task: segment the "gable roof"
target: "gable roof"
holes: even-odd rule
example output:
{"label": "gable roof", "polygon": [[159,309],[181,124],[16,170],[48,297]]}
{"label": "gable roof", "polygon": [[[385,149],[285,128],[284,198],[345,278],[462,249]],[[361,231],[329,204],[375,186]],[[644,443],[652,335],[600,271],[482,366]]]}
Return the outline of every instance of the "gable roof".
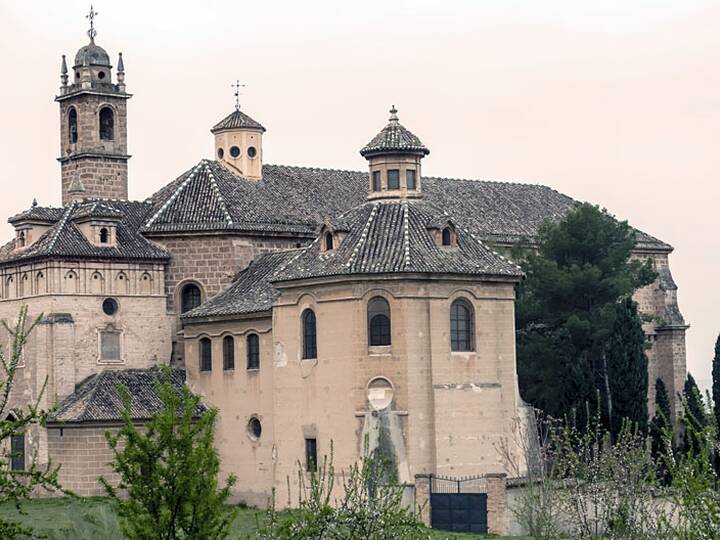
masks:
{"label": "gable roof", "polygon": [[[149,260],[167,260],[171,256],[165,249],[143,237],[139,230],[151,206],[145,202],[106,200],[99,201],[91,200],[84,202],[74,202],[69,204],[55,214],[60,216],[38,240],[25,248],[15,249],[15,239],[0,248],[0,264],[50,257],[57,258],[75,258]],[[104,218],[118,219],[116,235],[117,241],[114,247],[103,247],[90,243],[73,221],[77,217],[96,216]]]}
{"label": "gable roof", "polygon": [[285,266],[298,254],[298,250],[289,250],[264,254],[252,261],[250,265],[239,273],[231,285],[221,293],[194,309],[182,315],[182,319],[189,319],[205,317],[217,317],[259,313],[270,310],[279,293],[271,284],[275,272]]}
{"label": "gable roof", "polygon": [[[127,388],[130,400],[130,409],[133,420],[147,420],[162,409],[162,403],[155,389],[156,383],[160,381],[161,372],[157,367],[147,369],[124,369],[120,370],[108,369],[92,375],[80,383],[72,394],[62,401],[52,419],[52,423],[72,423],[117,422],[122,421],[123,402],[118,390],[118,385],[123,385]],[[172,369],[170,382],[179,392],[181,387],[185,385],[185,371],[181,369]],[[196,408],[196,415],[200,415],[207,408],[202,404]]]}
{"label": "gable roof", "polygon": [[283,268],[276,273],[273,280],[277,282],[318,277],[397,273],[412,274],[453,274],[458,275],[508,278],[518,280],[523,274],[520,268],[486,246],[468,230],[457,228],[457,245],[451,248],[439,246],[430,231],[438,221],[449,218],[447,214],[433,205],[422,200],[370,201],[340,217],[340,221],[349,223],[349,232],[336,249],[322,252],[319,238],[304,249]]}

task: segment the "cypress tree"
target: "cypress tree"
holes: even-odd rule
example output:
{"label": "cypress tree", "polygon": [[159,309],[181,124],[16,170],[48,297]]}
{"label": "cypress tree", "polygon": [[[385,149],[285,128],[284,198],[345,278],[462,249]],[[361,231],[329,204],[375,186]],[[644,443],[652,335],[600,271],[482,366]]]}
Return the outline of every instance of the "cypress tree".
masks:
{"label": "cypress tree", "polygon": [[718,432],[720,432],[720,336],[719,334],[715,347],[715,352],[712,367],[712,377],[713,381],[712,386],[712,394],[714,405],[714,415]]}
{"label": "cypress tree", "polygon": [[625,419],[634,423],[644,432],[647,428],[648,417],[647,406],[648,382],[648,363],[645,351],[645,336],[637,309],[637,305],[629,296],[616,305],[613,328],[607,344],[605,377],[607,377],[606,392],[610,393],[606,396],[607,412],[612,433],[617,436]]}
{"label": "cypress tree", "polygon": [[655,412],[650,427],[650,431],[652,439],[653,452],[656,457],[665,452],[665,446],[663,441],[666,435],[673,436],[673,429],[671,407],[669,398],[666,388],[662,379],[658,378],[655,384]]}
{"label": "cypress tree", "polygon": [[689,372],[684,385],[683,395],[685,407],[685,411],[683,420],[685,427],[685,450],[688,451],[692,449],[696,451],[700,448],[697,439],[701,436],[701,432],[708,426],[708,418],[701,394],[693,376]]}

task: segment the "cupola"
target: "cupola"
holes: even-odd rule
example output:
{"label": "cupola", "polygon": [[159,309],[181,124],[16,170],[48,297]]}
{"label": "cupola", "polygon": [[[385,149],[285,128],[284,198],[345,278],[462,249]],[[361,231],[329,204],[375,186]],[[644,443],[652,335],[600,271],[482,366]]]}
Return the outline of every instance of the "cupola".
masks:
{"label": "cupola", "polygon": [[48,207],[39,207],[36,200],[33,201],[31,208],[8,219],[8,221],[15,229],[16,235],[15,244],[15,248],[19,250],[29,247],[33,244],[46,232],[47,232],[63,213],[63,209],[59,209]]}
{"label": "cupola", "polygon": [[214,126],[211,131],[215,138],[215,159],[232,172],[245,177],[259,180],[262,176],[262,138],[265,128],[259,123],[240,110],[239,104],[237,104],[235,110]]}
{"label": "cupola", "polygon": [[98,247],[102,247],[113,248],[117,246],[117,227],[123,216],[122,213],[113,207],[100,201],[95,201],[79,205],[72,217],[73,221],[88,241]]}
{"label": "cupola", "polygon": [[389,122],[359,153],[369,161],[368,199],[393,198],[413,198],[422,197],[421,159],[430,153],[416,135],[400,124],[397,114],[397,109],[393,106],[390,111]]}

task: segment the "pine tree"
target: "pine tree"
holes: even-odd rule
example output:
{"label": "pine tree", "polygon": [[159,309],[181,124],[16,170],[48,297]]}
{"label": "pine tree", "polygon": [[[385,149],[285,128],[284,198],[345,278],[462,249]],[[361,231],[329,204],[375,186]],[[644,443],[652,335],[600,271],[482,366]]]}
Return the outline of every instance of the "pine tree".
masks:
{"label": "pine tree", "polygon": [[546,224],[541,228],[535,246],[517,248],[512,255],[521,263],[527,278],[519,288],[516,314],[518,334],[518,369],[521,394],[526,401],[554,416],[568,414],[572,408],[581,414],[589,403],[592,409],[596,404],[598,391],[604,393],[604,356],[607,341],[612,332],[616,306],[619,299],[629,296],[638,288],[650,283],[657,277],[650,262],[630,259],[635,243],[635,233],[627,223],[618,221],[606,211],[589,204],[578,204],[559,222]]}
{"label": "pine tree", "polygon": [[616,305],[613,329],[609,339],[606,353],[607,367],[605,374],[607,378],[607,390],[606,400],[610,426],[613,436],[617,435],[626,419],[634,423],[644,432],[647,428],[648,361],[645,352],[645,336],[637,310],[637,304],[628,296]]}
{"label": "pine tree", "polygon": [[714,405],[714,412],[715,420],[718,432],[720,433],[720,336],[719,334],[715,347],[715,352],[712,367],[712,377],[713,381],[712,386],[712,394]]}

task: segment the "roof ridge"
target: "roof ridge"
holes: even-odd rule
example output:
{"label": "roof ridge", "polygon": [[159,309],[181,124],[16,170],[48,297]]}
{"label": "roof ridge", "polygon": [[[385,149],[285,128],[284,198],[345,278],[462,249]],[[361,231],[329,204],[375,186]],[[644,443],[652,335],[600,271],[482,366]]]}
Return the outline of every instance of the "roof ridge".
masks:
{"label": "roof ridge", "polygon": [[367,238],[368,233],[373,220],[377,212],[379,205],[374,204],[363,229],[361,236],[354,249],[346,264],[348,268],[351,266],[360,249],[364,243]]}
{"label": "roof ridge", "polygon": [[67,205],[65,213],[63,215],[56,225],[56,229],[50,242],[48,246],[48,251],[52,250],[59,237],[60,233],[69,219],[76,206],[76,202],[74,201]]}
{"label": "roof ridge", "polygon": [[171,196],[167,198],[167,199],[156,213],[145,223],[144,227],[149,227],[169,206],[179,195],[200,169],[200,168],[204,163],[206,166],[206,160],[202,159],[192,170],[188,176],[175,190]]}
{"label": "roof ridge", "polygon": [[406,199],[402,204],[403,212],[404,216],[403,218],[404,240],[404,262],[403,267],[406,271],[410,265],[410,251],[409,228],[409,212],[408,203]]}
{"label": "roof ridge", "polygon": [[108,370],[103,370],[96,373],[96,376],[89,382],[93,383],[91,388],[86,395],[85,405],[81,419],[85,416],[87,412],[88,404],[91,403],[98,389],[100,380],[105,374]]}
{"label": "roof ridge", "polygon": [[205,161],[204,165],[207,172],[209,176],[209,180],[212,187],[214,193],[218,199],[221,208],[225,215],[227,223],[232,226],[233,221],[228,209],[227,205],[221,192],[216,182],[212,171],[207,161]]}

